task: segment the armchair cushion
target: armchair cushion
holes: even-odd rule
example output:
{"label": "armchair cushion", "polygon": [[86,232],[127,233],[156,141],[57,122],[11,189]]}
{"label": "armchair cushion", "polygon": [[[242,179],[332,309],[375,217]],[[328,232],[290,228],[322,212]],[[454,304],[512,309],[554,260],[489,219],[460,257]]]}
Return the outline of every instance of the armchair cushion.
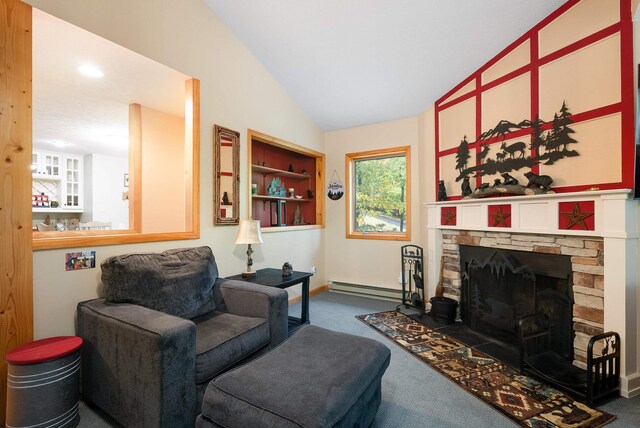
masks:
{"label": "armchair cushion", "polygon": [[101,264],[105,298],[107,302],[118,303],[131,303],[180,317],[190,319],[216,310],[212,290],[218,275],[215,259],[210,248],[202,247],[169,250],[161,253],[144,253],[121,255],[107,258]]}
{"label": "armchair cushion", "polygon": [[217,312],[193,320],[196,325],[196,384],[207,381],[265,346],[269,343],[269,325],[266,319],[240,316],[221,312]]}

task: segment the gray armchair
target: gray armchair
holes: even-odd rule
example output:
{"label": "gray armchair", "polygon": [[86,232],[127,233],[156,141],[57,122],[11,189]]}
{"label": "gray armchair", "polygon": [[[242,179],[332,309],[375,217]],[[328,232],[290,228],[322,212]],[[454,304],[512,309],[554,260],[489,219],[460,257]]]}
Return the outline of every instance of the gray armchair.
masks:
{"label": "gray armchair", "polygon": [[219,279],[214,257],[209,247],[165,251],[161,253],[133,254],[108,258],[101,264],[105,298],[78,303],[78,334],[84,341],[82,352],[82,393],[84,400],[96,405],[125,427],[142,426],[174,427],[193,426],[201,407],[202,397],[210,380],[228,369],[263,353],[280,343],[287,337],[288,300],[286,291],[243,282]]}

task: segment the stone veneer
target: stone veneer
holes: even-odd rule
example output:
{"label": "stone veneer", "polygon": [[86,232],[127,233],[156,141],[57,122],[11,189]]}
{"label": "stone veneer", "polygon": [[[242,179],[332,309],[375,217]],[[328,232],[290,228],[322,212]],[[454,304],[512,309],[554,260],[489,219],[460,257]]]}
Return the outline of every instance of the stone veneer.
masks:
{"label": "stone veneer", "polygon": [[586,367],[586,349],[590,337],[603,332],[604,316],[604,239],[599,237],[589,237],[554,235],[517,234],[513,233],[454,230],[442,230],[443,279],[442,280],[445,296],[460,300],[461,282],[459,255],[459,245],[476,246],[571,256],[572,272],[572,285],[574,302],[573,311],[573,324],[575,333],[574,344],[574,364],[581,367]]}

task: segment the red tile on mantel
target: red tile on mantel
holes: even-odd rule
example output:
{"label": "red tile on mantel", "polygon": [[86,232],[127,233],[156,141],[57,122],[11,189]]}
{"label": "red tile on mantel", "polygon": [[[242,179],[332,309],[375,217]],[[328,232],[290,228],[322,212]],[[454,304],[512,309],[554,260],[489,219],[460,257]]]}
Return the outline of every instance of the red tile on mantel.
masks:
{"label": "red tile on mantel", "polygon": [[595,230],[595,217],[594,200],[589,201],[563,202],[558,203],[558,227],[562,230],[586,230],[591,231]]}
{"label": "red tile on mantel", "polygon": [[457,207],[441,207],[441,225],[446,226],[457,226],[457,221],[456,217],[457,213]]}
{"label": "red tile on mantel", "polygon": [[488,205],[488,227],[492,227],[511,228],[511,204],[503,204],[501,205]]}

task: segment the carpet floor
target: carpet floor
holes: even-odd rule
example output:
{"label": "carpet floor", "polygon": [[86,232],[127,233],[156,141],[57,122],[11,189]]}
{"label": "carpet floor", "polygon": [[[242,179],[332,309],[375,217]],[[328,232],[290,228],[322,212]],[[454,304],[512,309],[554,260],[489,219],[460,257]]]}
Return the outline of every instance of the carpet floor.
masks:
{"label": "carpet floor", "polygon": [[599,428],[615,419],[613,415],[587,406],[559,391],[530,377],[520,375],[516,369],[493,357],[478,350],[471,345],[455,339],[437,330],[430,328],[400,312],[394,311],[387,311],[355,317],[382,334],[427,365],[452,381],[465,390],[506,415],[523,427]]}
{"label": "carpet floor", "polygon": [[[325,292],[312,297],[310,301],[310,314],[311,324],[334,330],[372,338],[388,345],[391,350],[391,362],[382,380],[382,401],[372,428],[418,428],[427,427],[450,428],[486,427],[512,427],[516,426],[510,419],[490,407],[408,353],[398,346],[389,346],[389,340],[354,317],[358,315],[393,310],[398,302],[379,300],[331,292]],[[640,426],[640,396],[630,399],[619,398],[600,407],[600,409],[616,415],[616,419],[605,428],[623,428]],[[118,426],[91,406],[81,403],[80,411],[81,417],[79,428],[102,428]],[[290,306],[292,316],[300,313],[300,303]]]}

